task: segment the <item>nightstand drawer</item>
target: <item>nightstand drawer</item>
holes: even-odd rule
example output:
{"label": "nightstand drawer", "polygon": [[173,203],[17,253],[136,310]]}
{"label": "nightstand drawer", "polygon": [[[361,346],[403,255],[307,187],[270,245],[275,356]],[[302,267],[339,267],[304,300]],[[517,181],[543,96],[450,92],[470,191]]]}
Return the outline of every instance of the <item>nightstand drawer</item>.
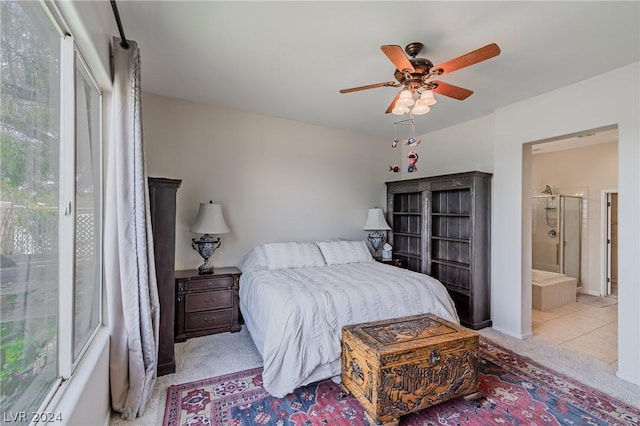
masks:
{"label": "nightstand drawer", "polygon": [[205,278],[191,279],[186,282],[186,291],[196,291],[203,290],[216,289],[231,288],[233,285],[233,278],[230,276],[226,276],[224,277],[215,277]]}
{"label": "nightstand drawer", "polygon": [[199,293],[187,294],[185,296],[185,305],[186,313],[189,313],[201,311],[224,308],[231,308],[233,305],[233,293],[229,290],[222,290],[218,291],[211,291]]}
{"label": "nightstand drawer", "polygon": [[185,320],[186,332],[219,327],[229,327],[233,322],[233,309],[221,309],[223,310],[208,311],[204,312],[187,314]]}

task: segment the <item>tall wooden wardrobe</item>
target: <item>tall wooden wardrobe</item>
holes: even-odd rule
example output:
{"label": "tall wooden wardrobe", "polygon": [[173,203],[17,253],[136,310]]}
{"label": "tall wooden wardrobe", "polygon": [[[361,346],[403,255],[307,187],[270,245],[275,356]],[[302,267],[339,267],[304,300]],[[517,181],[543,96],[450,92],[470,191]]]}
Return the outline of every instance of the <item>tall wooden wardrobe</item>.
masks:
{"label": "tall wooden wardrobe", "polygon": [[175,240],[176,200],[177,190],[181,184],[181,180],[149,177],[148,182],[149,187],[150,209],[154,243],[155,262],[160,308],[158,365],[157,374],[159,376],[175,372],[174,333],[175,309]]}
{"label": "tall wooden wardrobe", "polygon": [[490,284],[490,203],[491,174],[475,171],[398,181],[387,182],[387,215],[392,228],[390,241],[394,249],[394,256],[409,269],[427,274],[438,279],[445,285],[455,304],[462,325],[474,329],[480,329],[491,325]]}

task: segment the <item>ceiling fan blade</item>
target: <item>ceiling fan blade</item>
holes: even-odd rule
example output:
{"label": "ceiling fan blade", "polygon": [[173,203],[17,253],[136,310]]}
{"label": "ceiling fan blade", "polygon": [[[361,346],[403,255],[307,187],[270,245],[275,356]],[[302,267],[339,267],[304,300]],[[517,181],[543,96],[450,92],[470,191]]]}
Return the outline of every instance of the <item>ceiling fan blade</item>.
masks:
{"label": "ceiling fan blade", "polygon": [[473,65],[496,56],[500,54],[500,49],[497,44],[493,43],[468,53],[455,58],[433,67],[433,70],[441,70],[442,72],[438,71],[438,75],[446,74],[468,66]]}
{"label": "ceiling fan blade", "polygon": [[457,86],[447,83],[440,81],[432,81],[431,83],[436,86],[431,89],[433,92],[459,100],[463,100],[467,98],[474,93],[473,91]]}
{"label": "ceiling fan blade", "polygon": [[396,67],[400,71],[407,70],[412,73],[416,71],[401,47],[397,45],[382,45],[380,48]]}
{"label": "ceiling fan blade", "polygon": [[343,93],[348,93],[375,88],[382,87],[399,87],[400,83],[392,81],[388,81],[390,82],[385,82],[368,85],[356,87],[346,89],[342,89],[338,92],[345,94]]}
{"label": "ceiling fan blade", "polygon": [[396,103],[400,96],[400,93],[403,91],[399,91],[394,98],[390,104],[385,112],[386,114],[391,113]]}

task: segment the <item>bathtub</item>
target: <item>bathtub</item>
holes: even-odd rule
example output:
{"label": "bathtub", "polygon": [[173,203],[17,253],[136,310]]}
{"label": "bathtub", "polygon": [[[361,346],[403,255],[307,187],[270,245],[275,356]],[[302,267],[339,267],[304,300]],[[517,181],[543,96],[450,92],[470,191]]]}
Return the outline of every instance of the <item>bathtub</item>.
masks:
{"label": "bathtub", "polygon": [[536,310],[545,311],[559,307],[576,301],[577,283],[577,279],[563,274],[542,270],[532,269],[532,307]]}
{"label": "bathtub", "polygon": [[547,279],[554,278],[565,277],[566,275],[554,272],[542,270],[534,269],[532,269],[532,281],[537,282]]}

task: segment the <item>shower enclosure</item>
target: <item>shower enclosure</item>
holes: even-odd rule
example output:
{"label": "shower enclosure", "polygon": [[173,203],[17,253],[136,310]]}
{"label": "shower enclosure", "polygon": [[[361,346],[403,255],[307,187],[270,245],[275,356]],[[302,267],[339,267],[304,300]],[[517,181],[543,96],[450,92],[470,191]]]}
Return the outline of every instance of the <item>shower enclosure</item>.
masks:
{"label": "shower enclosure", "polygon": [[582,214],[582,197],[547,194],[532,196],[532,265],[534,269],[560,273],[577,279],[577,285],[581,286],[581,246]]}

